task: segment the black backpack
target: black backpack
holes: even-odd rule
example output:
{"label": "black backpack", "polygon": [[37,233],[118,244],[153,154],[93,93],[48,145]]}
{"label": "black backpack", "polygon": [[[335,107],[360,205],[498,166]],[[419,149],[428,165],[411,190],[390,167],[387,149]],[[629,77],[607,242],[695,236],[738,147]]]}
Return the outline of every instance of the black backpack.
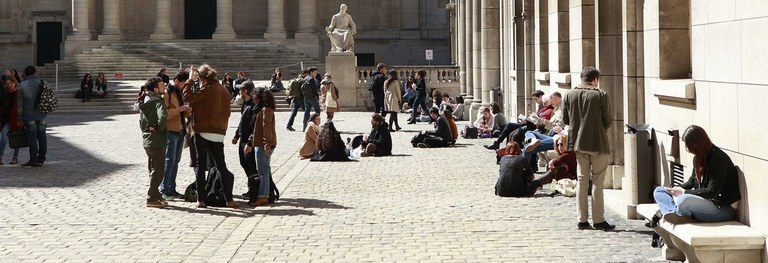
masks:
{"label": "black backpack", "polygon": [[535,188],[531,190],[529,186],[532,179],[533,173],[529,167],[529,160],[519,155],[514,155],[510,156],[502,156],[500,163],[500,175],[495,186],[495,194],[502,197],[523,197],[532,196],[536,189]]}
{"label": "black backpack", "polygon": [[[221,172],[215,167],[209,168],[209,170],[206,182],[205,192],[206,194],[204,201],[207,206],[220,207],[226,207],[226,200],[223,189],[223,185],[221,179]],[[198,201],[198,197],[196,193],[196,182],[194,182],[189,185],[185,191],[185,201],[192,202]]]}
{"label": "black backpack", "polygon": [[305,99],[318,98],[318,92],[313,84],[314,81],[306,81],[306,80],[302,83],[301,90],[302,94]]}
{"label": "black backpack", "polygon": [[[248,188],[252,190],[248,194],[250,195],[248,200],[256,200],[258,191],[260,184],[259,174],[249,175],[248,185],[249,183]],[[270,187],[269,196],[268,200],[270,204],[275,203],[280,197],[280,193],[274,181],[270,177]]]}

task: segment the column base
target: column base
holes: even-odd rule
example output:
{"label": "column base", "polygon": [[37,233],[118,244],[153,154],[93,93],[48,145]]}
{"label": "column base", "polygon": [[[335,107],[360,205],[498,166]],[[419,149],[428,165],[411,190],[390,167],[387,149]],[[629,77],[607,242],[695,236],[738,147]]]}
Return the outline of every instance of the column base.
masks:
{"label": "column base", "polygon": [[219,40],[229,40],[236,39],[237,35],[237,34],[233,32],[229,33],[219,33],[217,32],[212,35],[212,39]]}
{"label": "column base", "polygon": [[285,32],[265,32],[264,34],[264,38],[267,39],[286,39],[287,37],[287,33]]}
{"label": "column base", "polygon": [[319,35],[318,33],[304,32],[298,32],[295,34],[295,38],[298,39],[319,39]]}
{"label": "column base", "polygon": [[170,40],[174,39],[174,35],[171,33],[154,33],[150,35],[150,39],[153,40]]}
{"label": "column base", "polygon": [[125,37],[121,34],[102,34],[98,36],[98,40],[121,40]]}
{"label": "column base", "polygon": [[476,121],[477,117],[481,110],[481,104],[482,103],[473,101],[469,108],[469,116],[470,122],[472,122]]}
{"label": "column base", "polygon": [[94,38],[92,34],[88,33],[78,33],[80,32],[73,34],[68,36],[67,39],[70,40],[94,40]]}

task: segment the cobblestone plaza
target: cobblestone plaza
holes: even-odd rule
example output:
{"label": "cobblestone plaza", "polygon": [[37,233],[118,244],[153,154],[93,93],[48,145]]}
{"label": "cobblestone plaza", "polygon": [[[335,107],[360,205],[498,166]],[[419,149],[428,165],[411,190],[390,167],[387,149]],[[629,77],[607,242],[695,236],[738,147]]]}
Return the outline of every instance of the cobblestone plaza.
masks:
{"label": "cobblestone plaza", "polygon": [[[543,189],[534,198],[501,198],[494,195],[493,187],[499,174],[493,154],[481,146],[486,140],[460,140],[455,147],[438,149],[412,148],[409,141],[415,132],[432,127],[426,124],[406,125],[402,131],[393,133],[394,156],[362,159],[343,163],[318,163],[298,159],[298,151],[303,141],[303,133],[278,129],[278,144],[272,162],[275,181],[283,195],[273,206],[251,208],[244,204],[238,209],[213,208],[197,209],[193,203],[173,202],[164,210],[144,207],[148,179],[137,115],[100,115],[96,113],[49,115],[49,156],[44,168],[26,169],[8,165],[0,166],[0,196],[4,202],[0,216],[0,262],[258,262],[273,261],[296,262],[636,262],[662,261],[659,251],[650,247],[651,231],[640,221],[628,221],[607,209],[608,222],[617,224],[617,230],[609,232],[576,229],[576,200],[565,197],[549,197]],[[369,112],[341,112],[333,119],[345,137],[370,131]],[[228,167],[235,173],[235,195],[246,191],[246,181],[237,159],[236,147],[230,144],[225,146]],[[194,180],[186,150],[177,182],[181,190]],[[232,113],[228,137],[232,136],[239,113]],[[289,113],[279,112],[276,117],[282,125]],[[26,161],[27,151],[22,150],[21,159]]]}

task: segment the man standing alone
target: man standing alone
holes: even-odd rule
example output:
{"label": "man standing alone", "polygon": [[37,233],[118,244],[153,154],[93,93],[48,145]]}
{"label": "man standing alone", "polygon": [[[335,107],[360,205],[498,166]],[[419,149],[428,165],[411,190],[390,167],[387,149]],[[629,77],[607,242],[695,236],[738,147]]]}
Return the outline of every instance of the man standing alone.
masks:
{"label": "man standing alone", "polygon": [[605,91],[599,89],[600,71],[593,67],[585,67],[581,74],[582,84],[567,93],[563,99],[563,123],[570,126],[568,148],[575,150],[577,156],[578,172],[578,188],[577,195],[579,218],[578,229],[584,229],[591,228],[587,221],[588,217],[587,205],[589,181],[591,179],[593,185],[592,196],[592,218],[595,229],[609,230],[616,227],[606,222],[604,215],[603,186],[605,173],[610,160],[610,151],[607,130],[611,124],[611,106],[609,98]]}
{"label": "man standing alone", "polygon": [[371,91],[373,95],[373,99],[375,111],[374,113],[377,114],[383,113],[383,116],[386,116],[386,112],[384,112],[384,84],[387,78],[386,71],[387,73],[387,66],[380,62],[377,66],[377,72],[372,74],[372,78]]}

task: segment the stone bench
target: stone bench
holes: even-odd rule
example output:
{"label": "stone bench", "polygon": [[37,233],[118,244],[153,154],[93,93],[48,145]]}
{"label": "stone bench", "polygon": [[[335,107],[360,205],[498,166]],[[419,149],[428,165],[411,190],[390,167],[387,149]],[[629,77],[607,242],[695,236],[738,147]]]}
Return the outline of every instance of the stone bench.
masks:
{"label": "stone bench", "polygon": [[[759,232],[737,221],[733,221],[710,223],[697,222],[675,225],[660,220],[654,229],[664,240],[666,246],[662,253],[665,259],[681,261],[687,259],[690,263],[699,262],[761,262],[766,238]],[[636,212],[651,221],[659,210],[657,204],[639,204]]]}

